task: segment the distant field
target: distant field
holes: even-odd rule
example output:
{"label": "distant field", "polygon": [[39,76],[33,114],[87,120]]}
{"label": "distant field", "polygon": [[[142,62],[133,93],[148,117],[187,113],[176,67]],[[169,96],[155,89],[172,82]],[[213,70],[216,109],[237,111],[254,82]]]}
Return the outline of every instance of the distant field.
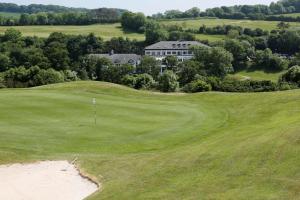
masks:
{"label": "distant field", "polygon": [[0,15],[6,17],[15,17],[16,18],[20,16],[21,14],[22,13],[18,13],[6,12],[0,12]]}
{"label": "distant field", "polygon": [[230,76],[232,76],[243,80],[247,79],[258,80],[270,80],[274,82],[277,82],[279,78],[284,72],[270,73],[269,73],[262,71],[242,71]]}
{"label": "distant field", "polygon": [[200,40],[207,40],[211,42],[222,40],[226,38],[226,36],[224,35],[210,35],[200,34],[196,34],[196,38]]}
{"label": "distant field", "polygon": [[[201,19],[183,20],[171,20],[161,21],[162,24],[168,25],[172,25],[177,24],[182,26],[186,28],[199,29],[201,25],[205,25],[208,27],[213,27],[219,25],[233,25],[240,26],[246,28],[252,28],[252,29],[256,28],[260,28],[266,30],[272,30],[277,29],[277,24],[280,22],[276,21],[261,21],[245,20],[241,20],[221,19],[212,19],[205,18]],[[292,29],[300,29],[300,23],[294,22],[290,22],[291,28]]]}
{"label": "distant field", "polygon": [[274,15],[277,16],[281,16],[294,17],[300,17],[300,13],[288,13],[290,14],[286,14]]}
{"label": "distant field", "polygon": [[86,35],[90,33],[94,33],[98,36],[100,36],[105,40],[107,40],[113,37],[127,37],[131,39],[144,40],[144,36],[143,34],[133,33],[127,33],[122,30],[119,23],[114,23],[116,24],[99,24],[95,25],[79,26],[9,26],[11,27],[5,26],[0,26],[0,33],[4,33],[8,28],[13,28],[21,31],[24,36],[32,36],[47,37],[53,32],[61,32],[67,34],[72,34],[77,35],[79,34]]}

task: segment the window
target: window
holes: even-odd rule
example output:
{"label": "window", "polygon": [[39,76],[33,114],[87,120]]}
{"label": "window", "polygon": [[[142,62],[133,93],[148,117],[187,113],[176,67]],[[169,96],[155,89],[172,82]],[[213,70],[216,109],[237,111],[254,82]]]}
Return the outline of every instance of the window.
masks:
{"label": "window", "polygon": [[186,55],[188,53],[185,51],[183,51],[183,55]]}
{"label": "window", "polygon": [[184,49],[186,46],[186,44],[183,44]]}
{"label": "window", "polygon": [[171,51],[167,51],[167,55],[171,55]]}
{"label": "window", "polygon": [[162,55],[166,55],[166,52],[165,51],[161,52],[164,54]]}
{"label": "window", "polygon": [[193,54],[192,51],[188,51],[188,54],[192,55]]}
{"label": "window", "polygon": [[160,56],[161,54],[161,52],[157,52],[157,55]]}
{"label": "window", "polygon": [[176,46],[176,44],[172,44],[173,48],[177,47]]}
{"label": "window", "polygon": [[148,51],[146,51],[146,55],[150,55],[152,54]]}
{"label": "window", "polygon": [[176,45],[178,46],[179,49],[181,46],[181,44]]}
{"label": "window", "polygon": [[178,52],[174,51],[173,50],[172,55],[176,55],[177,53]]}
{"label": "window", "polygon": [[155,56],[155,52],[154,51],[150,53],[152,54],[150,55]]}
{"label": "window", "polygon": [[181,51],[179,51],[178,50],[177,55],[181,55]]}

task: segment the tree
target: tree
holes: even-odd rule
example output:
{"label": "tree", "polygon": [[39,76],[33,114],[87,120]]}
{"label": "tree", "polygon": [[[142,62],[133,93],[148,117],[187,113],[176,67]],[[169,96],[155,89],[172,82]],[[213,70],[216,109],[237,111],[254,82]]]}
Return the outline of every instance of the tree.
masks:
{"label": "tree", "polygon": [[202,80],[196,80],[186,85],[183,89],[185,92],[190,92],[194,93],[199,92],[211,91],[212,88],[211,85]]}
{"label": "tree", "polygon": [[204,66],[200,63],[192,60],[188,60],[179,64],[178,68],[179,70],[177,74],[178,76],[178,80],[181,86],[185,85],[195,80],[196,75],[199,74],[203,74],[204,68]]}
{"label": "tree", "polygon": [[9,69],[11,62],[10,57],[5,54],[1,53],[0,56],[0,72],[3,72]]}
{"label": "tree", "polygon": [[226,51],[224,48],[218,47],[209,48],[207,47],[193,47],[193,49],[195,60],[203,64],[204,65],[206,70],[209,75],[221,77],[225,77],[226,74],[229,73],[233,72],[234,70],[232,66],[233,56],[230,52]]}
{"label": "tree", "polygon": [[174,92],[178,89],[179,85],[178,81],[177,80],[178,78],[176,74],[172,71],[166,70],[164,73],[159,76],[158,81],[158,89],[163,92]]}
{"label": "tree", "polygon": [[145,36],[146,34],[146,43],[148,44],[152,44],[163,40],[167,40],[168,38],[168,32],[166,30],[162,29],[158,23],[154,21],[149,21],[151,22],[147,22],[146,27]]}
{"label": "tree", "polygon": [[163,61],[166,65],[168,69],[172,69],[177,66],[178,62],[178,60],[176,56],[166,56]]}
{"label": "tree", "polygon": [[51,64],[51,67],[57,70],[64,70],[69,69],[69,65],[70,61],[68,54],[68,52],[65,44],[57,42],[51,42],[45,49],[45,54],[49,60]]}
{"label": "tree", "polygon": [[19,40],[22,36],[22,33],[19,31],[15,29],[11,28],[9,30],[8,28],[5,32],[4,37],[5,41],[10,41],[15,42]]}
{"label": "tree", "polygon": [[121,24],[124,30],[125,29],[140,32],[144,32],[144,27],[146,23],[146,18],[144,14],[140,13],[139,13],[126,12],[122,14],[121,20]]}
{"label": "tree", "polygon": [[141,61],[140,65],[137,66],[136,72],[140,74],[145,74],[145,73],[149,74],[156,79],[157,79],[158,76],[160,72],[160,65],[159,61],[158,61],[153,57],[147,56],[143,56],[143,57]]}

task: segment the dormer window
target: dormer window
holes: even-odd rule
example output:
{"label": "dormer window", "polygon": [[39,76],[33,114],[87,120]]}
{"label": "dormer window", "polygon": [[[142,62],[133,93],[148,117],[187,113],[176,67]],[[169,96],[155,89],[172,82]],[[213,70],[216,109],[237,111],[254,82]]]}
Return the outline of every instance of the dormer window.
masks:
{"label": "dormer window", "polygon": [[181,46],[181,44],[176,45],[178,46],[179,49]]}
{"label": "dormer window", "polygon": [[177,47],[176,46],[176,44],[172,44],[173,48]]}

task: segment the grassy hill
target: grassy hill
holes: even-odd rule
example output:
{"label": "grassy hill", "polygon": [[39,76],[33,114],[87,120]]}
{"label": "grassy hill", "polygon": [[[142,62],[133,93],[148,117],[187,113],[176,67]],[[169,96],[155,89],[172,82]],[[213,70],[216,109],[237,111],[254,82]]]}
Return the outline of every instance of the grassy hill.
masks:
{"label": "grassy hill", "polygon": [[124,32],[121,27],[122,26],[118,23],[114,23],[116,24],[99,24],[95,25],[77,26],[8,26],[10,27],[4,26],[0,26],[0,34],[5,32],[8,28],[13,28],[21,31],[24,36],[32,36],[47,37],[53,32],[61,32],[67,34],[71,34],[76,35],[81,34],[86,35],[90,33],[94,33],[98,36],[100,36],[104,39],[107,40],[113,37],[127,37],[132,39],[143,40],[144,40],[144,36],[143,34],[133,33]]}
{"label": "grassy hill", "polygon": [[[207,93],[189,95],[179,94],[165,94],[137,91],[108,83],[86,82],[76,82],[29,89],[10,89],[0,90],[0,163],[28,162],[36,160],[72,159],[78,156],[81,167],[103,184],[103,190],[89,199],[223,199],[299,199],[300,193],[300,137],[299,133],[300,127],[300,90],[270,93],[249,94]],[[92,100],[93,96],[97,98],[98,125],[94,125]]]}
{"label": "grassy hill", "polygon": [[234,75],[230,75],[238,78],[242,80],[248,79],[257,80],[270,80],[274,82],[277,82],[279,78],[285,71],[279,72],[267,72],[259,70],[251,71],[244,70],[236,73]]}
{"label": "grassy hill", "polygon": [[[168,25],[172,25],[176,24],[184,26],[186,28],[199,29],[201,25],[205,25],[208,27],[213,27],[219,25],[231,25],[240,26],[246,28],[252,28],[252,29],[256,28],[260,28],[264,30],[272,30],[277,29],[277,24],[280,22],[276,21],[262,21],[246,20],[242,20],[222,19],[201,18],[199,19],[176,20],[171,20],[161,21],[161,23]],[[300,23],[295,22],[291,22],[290,21],[291,29],[297,29],[297,31],[300,27]]]}

